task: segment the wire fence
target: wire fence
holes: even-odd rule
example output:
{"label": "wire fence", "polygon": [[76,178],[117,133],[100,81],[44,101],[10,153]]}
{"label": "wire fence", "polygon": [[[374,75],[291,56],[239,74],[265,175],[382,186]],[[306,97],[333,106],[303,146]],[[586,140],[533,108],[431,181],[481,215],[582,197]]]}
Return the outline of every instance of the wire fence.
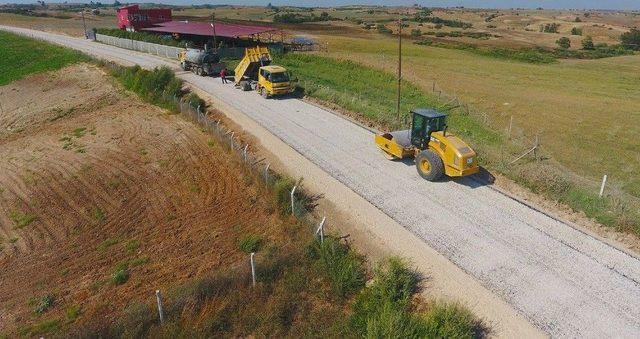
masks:
{"label": "wire fence", "polygon": [[[271,168],[271,164],[259,155],[232,130],[226,127],[220,119],[216,119],[217,113],[213,113],[200,106],[195,105],[191,102],[175,96],[162,96],[165,100],[173,102],[180,113],[185,117],[202,128],[204,132],[209,134],[237,159],[248,172],[247,174],[259,179],[261,185],[269,190],[275,190],[278,185],[283,182],[283,178]],[[306,226],[318,242],[324,243],[326,234],[327,216],[317,217],[311,213],[312,208],[311,203],[313,199],[306,196],[302,188],[301,182],[297,181],[291,189],[287,188],[288,200],[286,213],[296,218],[297,223]],[[247,259],[246,267],[238,266],[232,271],[237,271],[243,278],[246,271],[251,273],[246,276],[254,288],[260,281],[259,271],[260,259],[258,253],[251,253]],[[163,323],[166,317],[161,293],[158,289],[155,293],[159,323]]]}
{"label": "wire fence", "polygon": [[[601,173],[602,179],[596,180],[575,174],[550,156],[551,152],[544,147],[544,138],[539,131],[531,131],[519,125],[513,115],[509,115],[498,118],[472,106],[459,99],[457,95],[448,93],[439,86],[436,81],[432,81],[430,93],[444,103],[439,108],[446,111],[458,110],[461,114],[471,116],[478,121],[503,135],[506,143],[502,148],[500,158],[502,171],[518,176],[526,175],[528,179],[535,181],[548,181],[544,184],[558,185],[555,180],[567,182],[563,185],[572,185],[583,192],[587,192],[590,200],[595,196],[599,201],[578,202],[584,206],[599,206],[608,208],[608,212],[620,216],[622,223],[628,223],[632,228],[640,226],[638,211],[640,211],[640,198],[630,193],[625,189],[623,180],[612,178],[611,173]],[[528,174],[523,174],[522,167],[528,167]],[[554,173],[549,173],[550,167],[554,167]]]}
{"label": "wire fence", "polygon": [[[177,59],[180,52],[185,50],[183,47],[177,47],[147,42],[131,39],[121,38],[103,34],[95,34],[95,41],[125,49],[134,50],[155,55],[166,58]],[[222,58],[238,59],[243,57],[245,49],[244,47],[222,47],[217,50],[218,55]]]}
{"label": "wire fence", "polygon": [[[281,177],[272,168],[270,163],[264,158],[258,156],[248,143],[244,142],[233,130],[227,128],[219,119],[215,119],[215,114],[208,112],[205,108],[190,102],[174,96],[165,96],[164,99],[169,101],[173,100],[179,112],[201,127],[205,131],[211,135],[220,142],[224,144],[225,148],[241,160],[245,168],[255,177],[260,179],[265,187],[272,188],[276,185]],[[316,223],[315,218],[309,213],[310,209],[309,206],[312,199],[307,197],[301,187],[301,181],[297,181],[290,193],[290,199],[291,203],[288,211],[297,218],[303,218],[310,224],[310,228],[315,232],[314,226]]]}

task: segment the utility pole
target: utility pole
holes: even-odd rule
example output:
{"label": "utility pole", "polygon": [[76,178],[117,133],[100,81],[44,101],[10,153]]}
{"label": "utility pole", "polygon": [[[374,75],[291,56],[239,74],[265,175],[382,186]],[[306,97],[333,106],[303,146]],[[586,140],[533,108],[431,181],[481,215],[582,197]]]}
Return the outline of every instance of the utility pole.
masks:
{"label": "utility pole", "polygon": [[82,20],[83,24],[84,32],[85,39],[88,38],[87,34],[87,30],[85,21],[84,12],[84,7],[81,12]]}
{"label": "utility pole", "polygon": [[211,26],[213,30],[213,45],[214,51],[218,52],[217,51],[217,38],[215,24],[215,13],[212,13]]}
{"label": "utility pole", "polygon": [[399,40],[398,41],[398,71],[397,96],[397,100],[396,115],[399,122],[400,119],[400,106],[401,90],[402,68],[402,19],[399,19],[398,24],[399,28],[398,35]]}

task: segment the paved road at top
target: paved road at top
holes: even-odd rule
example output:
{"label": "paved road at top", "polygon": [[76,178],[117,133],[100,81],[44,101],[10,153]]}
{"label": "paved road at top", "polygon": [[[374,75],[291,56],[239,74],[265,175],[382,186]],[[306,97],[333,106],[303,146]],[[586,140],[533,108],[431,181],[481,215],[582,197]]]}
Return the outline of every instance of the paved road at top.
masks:
{"label": "paved road at top", "polygon": [[[640,337],[640,260],[605,243],[535,210],[469,178],[438,183],[430,183],[421,179],[412,164],[384,160],[374,145],[372,133],[328,111],[296,99],[262,99],[257,93],[240,91],[215,79],[198,77],[191,74],[180,74],[182,78],[248,115],[321,168],[389,215],[510,304],[540,329],[555,337]],[[145,66],[168,65],[175,68],[176,62],[75,38],[15,28],[9,28],[14,31],[30,34],[102,57]]]}

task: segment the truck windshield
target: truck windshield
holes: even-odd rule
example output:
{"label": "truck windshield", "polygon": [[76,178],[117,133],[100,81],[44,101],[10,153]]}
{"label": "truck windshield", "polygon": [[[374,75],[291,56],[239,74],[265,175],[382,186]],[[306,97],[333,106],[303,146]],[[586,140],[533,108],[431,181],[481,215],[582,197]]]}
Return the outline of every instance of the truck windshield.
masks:
{"label": "truck windshield", "polygon": [[274,83],[284,82],[288,82],[289,80],[289,75],[285,72],[279,72],[277,73],[271,73],[269,80]]}

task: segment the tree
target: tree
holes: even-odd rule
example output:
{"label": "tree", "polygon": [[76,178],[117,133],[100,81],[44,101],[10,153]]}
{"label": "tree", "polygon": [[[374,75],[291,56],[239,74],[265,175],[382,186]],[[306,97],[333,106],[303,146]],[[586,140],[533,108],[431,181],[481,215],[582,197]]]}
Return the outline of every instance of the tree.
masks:
{"label": "tree", "polygon": [[422,35],[422,33],[420,29],[412,29],[411,34],[411,36],[416,37],[418,37]]}
{"label": "tree", "polygon": [[558,29],[560,26],[560,24],[556,23],[548,23],[543,26],[542,27],[541,32],[550,33],[558,33]]}
{"label": "tree", "polygon": [[581,22],[583,21],[579,18],[581,17],[576,17],[574,21],[575,22]]}
{"label": "tree", "polygon": [[585,50],[594,50],[595,48],[595,46],[593,40],[591,36],[586,36],[582,41],[582,49]]}
{"label": "tree", "polygon": [[571,34],[574,35],[582,35],[583,30],[581,29],[583,28],[573,27],[571,31]]}
{"label": "tree", "polygon": [[116,7],[120,7],[121,5],[121,3],[117,0],[115,0],[113,6]]}
{"label": "tree", "polygon": [[632,28],[629,32],[623,33],[620,38],[622,43],[622,45],[624,48],[633,50],[640,51],[640,30],[636,28]]}
{"label": "tree", "polygon": [[565,37],[560,37],[556,42],[556,43],[560,48],[565,49],[569,49],[571,46],[571,42],[569,38]]}

